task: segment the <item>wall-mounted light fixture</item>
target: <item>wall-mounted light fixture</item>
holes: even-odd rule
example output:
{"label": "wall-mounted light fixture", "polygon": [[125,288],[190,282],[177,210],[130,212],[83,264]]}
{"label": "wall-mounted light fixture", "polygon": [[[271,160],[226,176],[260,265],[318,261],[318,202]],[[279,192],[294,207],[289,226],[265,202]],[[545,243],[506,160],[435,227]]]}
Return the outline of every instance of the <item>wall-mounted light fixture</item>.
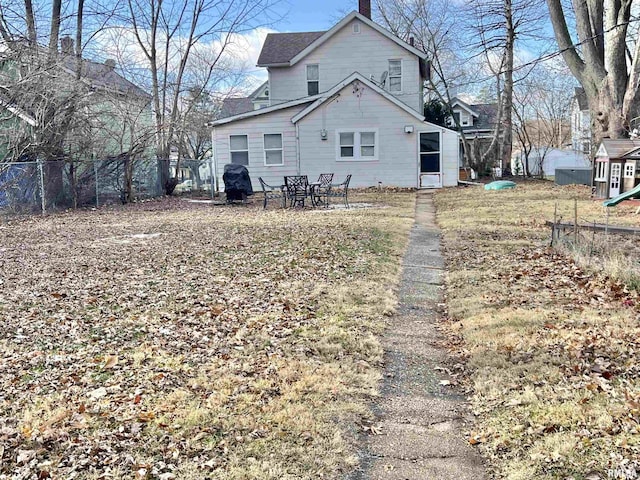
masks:
{"label": "wall-mounted light fixture", "polygon": [[408,134],[410,134],[414,132],[414,126],[412,125],[405,125],[404,128],[404,132]]}

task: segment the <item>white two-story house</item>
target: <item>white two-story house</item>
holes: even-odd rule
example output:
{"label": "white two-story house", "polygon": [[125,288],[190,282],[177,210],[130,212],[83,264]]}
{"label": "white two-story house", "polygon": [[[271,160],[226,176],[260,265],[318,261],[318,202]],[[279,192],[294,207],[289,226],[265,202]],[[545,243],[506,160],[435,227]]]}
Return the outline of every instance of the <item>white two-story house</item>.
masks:
{"label": "white two-story house", "polygon": [[575,153],[579,153],[589,156],[591,153],[591,118],[586,95],[584,89],[580,87],[575,87],[575,91],[571,106],[571,133],[572,147]]}
{"label": "white two-story house", "polygon": [[370,0],[359,0],[359,11],[350,13],[326,32],[281,33],[267,35],[257,65],[268,69],[269,106],[213,121],[212,137],[217,178],[221,179],[224,165],[231,162],[246,165],[256,188],[260,176],[268,183],[281,185],[285,175],[308,175],[311,181],[321,173],[333,173],[336,183],[352,173],[352,186],[387,185],[405,187],[439,187],[456,185],[458,180],[459,140],[457,132],[426,122],[423,115],[423,86],[427,73],[426,54],[395,36],[370,19]]}

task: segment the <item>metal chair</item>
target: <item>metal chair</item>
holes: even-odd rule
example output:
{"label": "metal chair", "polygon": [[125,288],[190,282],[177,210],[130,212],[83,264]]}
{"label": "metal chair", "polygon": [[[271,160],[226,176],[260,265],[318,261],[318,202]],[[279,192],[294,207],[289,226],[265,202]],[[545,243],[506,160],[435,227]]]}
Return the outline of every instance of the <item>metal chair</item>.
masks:
{"label": "metal chair", "polygon": [[286,197],[284,192],[282,186],[274,186],[267,184],[261,176],[258,179],[260,183],[264,198],[263,203],[263,208],[266,209],[267,208],[268,200],[272,200],[281,199],[281,205],[284,209],[286,202]]}
{"label": "metal chair", "polygon": [[286,196],[289,201],[289,206],[292,207],[298,205],[304,208],[305,201],[309,193],[309,186],[308,177],[305,175],[299,175],[295,176],[285,176],[285,190]]}
{"label": "metal chair", "polygon": [[311,193],[313,206],[317,206],[321,204],[328,208],[328,196],[331,189],[331,183],[333,179],[334,173],[329,173],[325,174],[320,174],[317,181],[312,186]]}
{"label": "metal chair", "polygon": [[343,182],[339,184],[332,184],[330,189],[327,195],[327,205],[330,198],[342,198],[344,202],[346,208],[350,208],[348,201],[348,190],[349,184],[352,176],[350,173]]}

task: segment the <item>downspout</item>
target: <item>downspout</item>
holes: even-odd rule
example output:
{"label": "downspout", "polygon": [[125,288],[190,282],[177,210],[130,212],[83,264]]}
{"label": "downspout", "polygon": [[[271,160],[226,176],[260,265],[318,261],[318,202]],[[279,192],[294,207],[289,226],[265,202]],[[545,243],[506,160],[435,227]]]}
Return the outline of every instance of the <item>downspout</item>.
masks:
{"label": "downspout", "polygon": [[295,123],[296,145],[296,155],[297,171],[297,175],[301,175],[301,162],[300,147],[299,130],[299,126],[298,122]]}
{"label": "downspout", "polygon": [[[215,145],[216,131],[215,126],[212,130],[211,137],[212,145],[211,143],[212,151],[212,164],[211,179],[213,183],[212,187],[216,188],[215,189],[216,196],[219,192],[219,183],[217,177],[217,165],[216,150]],[[213,188],[212,189],[212,196],[213,194]]]}

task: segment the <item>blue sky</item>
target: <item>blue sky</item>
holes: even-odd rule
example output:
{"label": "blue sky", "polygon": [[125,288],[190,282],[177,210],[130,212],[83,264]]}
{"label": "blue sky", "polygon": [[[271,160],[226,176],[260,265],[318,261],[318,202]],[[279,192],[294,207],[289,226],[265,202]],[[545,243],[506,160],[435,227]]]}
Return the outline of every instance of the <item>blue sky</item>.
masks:
{"label": "blue sky", "polygon": [[286,32],[311,31],[316,31],[327,30],[339,20],[346,13],[358,9],[358,0],[284,0],[274,9],[277,14],[283,16],[283,19],[271,27],[276,30]]}

